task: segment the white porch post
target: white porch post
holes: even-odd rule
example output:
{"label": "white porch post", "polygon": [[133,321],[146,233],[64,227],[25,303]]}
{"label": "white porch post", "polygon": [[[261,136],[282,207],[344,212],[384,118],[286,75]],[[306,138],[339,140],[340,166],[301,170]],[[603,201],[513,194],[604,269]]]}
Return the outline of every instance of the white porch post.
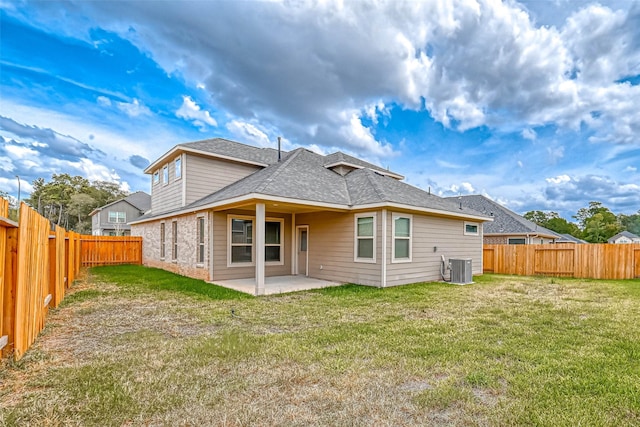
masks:
{"label": "white porch post", "polygon": [[386,287],[387,277],[387,210],[382,208],[382,219],[381,223],[382,231],[382,241],[381,272],[381,278],[380,285],[382,288]]}
{"label": "white porch post", "polygon": [[256,258],[255,263],[256,272],[255,270],[255,295],[265,295],[265,216],[265,203],[256,203],[256,231],[255,254]]}
{"label": "white porch post", "polygon": [[291,272],[292,276],[297,274],[297,267],[296,263],[297,257],[297,249],[296,220],[296,214],[292,212],[291,217]]}

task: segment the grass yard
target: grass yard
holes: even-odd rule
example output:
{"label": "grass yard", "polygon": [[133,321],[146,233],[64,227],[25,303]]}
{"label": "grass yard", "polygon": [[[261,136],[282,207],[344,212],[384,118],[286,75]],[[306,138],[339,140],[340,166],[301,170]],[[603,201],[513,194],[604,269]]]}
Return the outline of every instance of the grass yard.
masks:
{"label": "grass yard", "polygon": [[250,425],[271,426],[344,425],[355,426],[482,425],[609,426],[640,425],[640,280],[604,281],[484,275],[467,287],[432,282],[387,289],[350,286],[255,298],[162,271],[135,266],[97,267],[76,283],[61,307],[50,312],[48,324],[34,346],[19,363],[4,359],[0,372],[0,425],[92,426],[149,425]]}

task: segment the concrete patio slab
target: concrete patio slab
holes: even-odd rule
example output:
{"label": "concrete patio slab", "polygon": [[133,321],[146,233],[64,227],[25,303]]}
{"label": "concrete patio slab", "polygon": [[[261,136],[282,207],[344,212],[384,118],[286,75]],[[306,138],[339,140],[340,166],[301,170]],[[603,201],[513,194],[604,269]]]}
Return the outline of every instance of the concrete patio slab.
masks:
{"label": "concrete patio slab", "polygon": [[[342,283],[335,282],[311,278],[304,276],[277,276],[265,278],[265,295],[269,295],[323,288],[342,285]],[[255,278],[248,278],[246,279],[240,279],[216,281],[212,282],[217,285],[253,295],[255,295]]]}

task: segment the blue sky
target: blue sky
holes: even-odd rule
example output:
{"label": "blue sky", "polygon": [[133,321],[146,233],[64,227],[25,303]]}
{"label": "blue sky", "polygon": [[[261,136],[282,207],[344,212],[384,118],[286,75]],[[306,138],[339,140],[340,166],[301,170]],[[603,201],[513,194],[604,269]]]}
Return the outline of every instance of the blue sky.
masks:
{"label": "blue sky", "polygon": [[285,149],[303,146],[322,153],[345,151],[405,175],[407,182],[441,195],[484,194],[521,214],[530,210],[556,211],[568,219],[591,200],[599,201],[616,213],[634,214],[640,207],[640,3],[628,1],[590,3],[570,1],[444,1],[204,2],[29,2],[0,0],[0,188],[16,197],[20,175],[23,198],[34,179],[63,173],[119,182],[124,189],[150,191],[149,177],[141,173],[145,166],[178,143],[221,136],[257,146],[276,146],[277,137],[282,135]]}

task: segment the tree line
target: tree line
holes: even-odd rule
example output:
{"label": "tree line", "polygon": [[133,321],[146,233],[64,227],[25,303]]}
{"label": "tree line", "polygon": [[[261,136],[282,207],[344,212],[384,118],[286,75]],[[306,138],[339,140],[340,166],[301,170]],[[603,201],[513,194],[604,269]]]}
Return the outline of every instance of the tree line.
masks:
{"label": "tree line", "polygon": [[608,239],[622,231],[627,231],[640,236],[640,210],[635,214],[628,215],[622,214],[617,215],[612,212],[600,202],[595,201],[591,201],[588,207],[579,209],[576,214],[571,217],[577,221],[576,223],[570,222],[559,216],[557,212],[530,211],[524,214],[525,218],[541,226],[560,234],[568,234],[591,243],[606,243]]}
{"label": "tree line", "polygon": [[[33,190],[28,198],[23,201],[53,223],[66,229],[84,234],[91,234],[91,218],[89,214],[95,209],[125,197],[129,194],[121,189],[117,183],[102,181],[91,181],[80,176],[72,176],[68,174],[53,174],[51,179],[48,183],[42,178],[37,178],[32,182]],[[8,197],[7,192],[0,192],[0,196],[14,202],[13,211],[9,216],[17,217],[16,212],[15,199]]]}

